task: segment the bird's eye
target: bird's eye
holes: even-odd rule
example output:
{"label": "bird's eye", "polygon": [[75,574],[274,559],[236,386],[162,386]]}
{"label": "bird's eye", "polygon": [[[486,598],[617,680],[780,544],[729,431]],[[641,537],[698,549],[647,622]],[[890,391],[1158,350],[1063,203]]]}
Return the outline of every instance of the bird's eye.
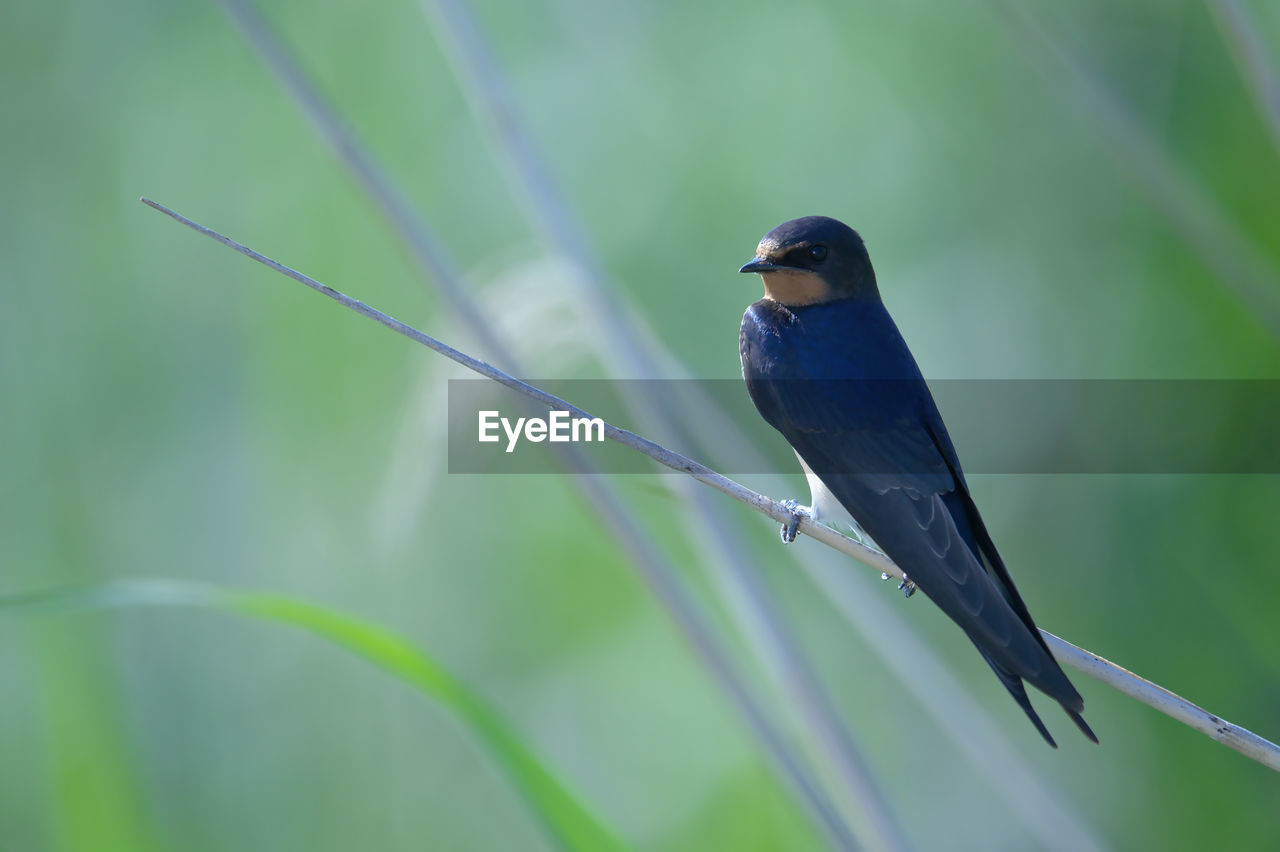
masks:
{"label": "bird's eye", "polygon": [[826,258],[828,251],[826,247],[822,245],[814,245],[808,249],[808,253],[811,259],[816,262],[820,262]]}

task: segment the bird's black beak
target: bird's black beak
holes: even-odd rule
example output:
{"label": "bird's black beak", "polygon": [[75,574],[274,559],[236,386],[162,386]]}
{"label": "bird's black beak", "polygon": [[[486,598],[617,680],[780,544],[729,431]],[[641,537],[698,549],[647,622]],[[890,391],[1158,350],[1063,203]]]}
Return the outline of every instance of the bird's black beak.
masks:
{"label": "bird's black beak", "polygon": [[782,267],[769,260],[756,257],[749,262],[741,267],[739,273],[759,273],[776,270]]}

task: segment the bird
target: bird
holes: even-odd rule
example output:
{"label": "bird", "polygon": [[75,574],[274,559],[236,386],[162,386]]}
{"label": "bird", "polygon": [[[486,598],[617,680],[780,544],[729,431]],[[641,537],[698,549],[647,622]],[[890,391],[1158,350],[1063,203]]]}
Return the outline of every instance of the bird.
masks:
{"label": "bird", "polygon": [[934,399],[911,352],[881,299],[873,266],[861,235],[844,223],[830,217],[812,216],[787,221],[767,233],[740,272],[760,274],[765,296],[745,309],[740,332],[740,354],[747,391],[759,413],[794,448],[811,488],[810,506],[788,501],[794,519],[781,530],[784,543],[794,539],[801,517],[846,523],[859,536],[888,555],[905,573],[904,592],[921,591],[961,628],[1050,747],[1058,746],[1028,698],[1027,682],[1057,702],[1090,741],[1099,742],[1082,715],[1085,704],[1043,640],[979,512]]}

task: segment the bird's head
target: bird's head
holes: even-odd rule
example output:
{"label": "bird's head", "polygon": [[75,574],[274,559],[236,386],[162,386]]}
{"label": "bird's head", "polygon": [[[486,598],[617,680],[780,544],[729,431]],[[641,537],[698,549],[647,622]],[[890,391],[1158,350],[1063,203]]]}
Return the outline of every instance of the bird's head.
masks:
{"label": "bird's head", "polygon": [[810,216],[785,222],[767,233],[757,247],[755,257],[741,268],[740,272],[761,274],[767,297],[788,307],[815,304],[862,296],[879,297],[875,276],[864,242],[857,232],[835,219],[819,216]]}

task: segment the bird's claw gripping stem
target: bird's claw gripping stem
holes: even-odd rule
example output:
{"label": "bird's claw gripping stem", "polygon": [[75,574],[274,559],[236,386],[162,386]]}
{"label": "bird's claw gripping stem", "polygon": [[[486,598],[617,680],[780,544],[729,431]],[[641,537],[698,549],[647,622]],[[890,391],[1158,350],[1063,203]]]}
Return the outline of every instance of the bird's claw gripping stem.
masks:
{"label": "bird's claw gripping stem", "polygon": [[812,511],[807,507],[799,504],[797,500],[791,499],[783,502],[783,507],[792,514],[790,521],[782,525],[780,532],[782,542],[787,545],[795,540],[799,526],[803,518],[812,518]]}
{"label": "bird's claw gripping stem", "polygon": [[[916,584],[908,578],[904,571],[903,577],[896,589],[903,592],[905,598],[909,598],[916,592],[917,588]],[[886,573],[882,573],[881,580],[888,580],[892,579],[892,575]]]}

